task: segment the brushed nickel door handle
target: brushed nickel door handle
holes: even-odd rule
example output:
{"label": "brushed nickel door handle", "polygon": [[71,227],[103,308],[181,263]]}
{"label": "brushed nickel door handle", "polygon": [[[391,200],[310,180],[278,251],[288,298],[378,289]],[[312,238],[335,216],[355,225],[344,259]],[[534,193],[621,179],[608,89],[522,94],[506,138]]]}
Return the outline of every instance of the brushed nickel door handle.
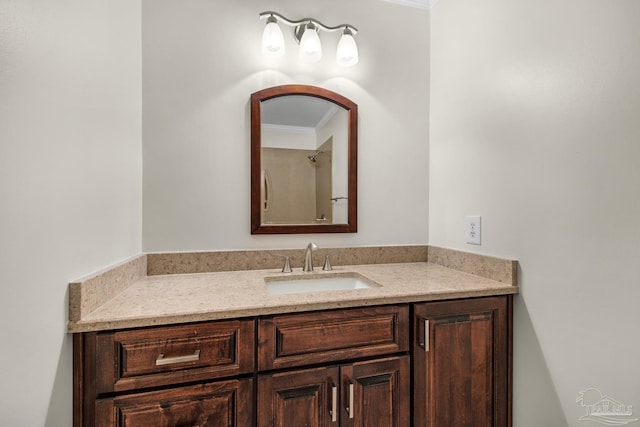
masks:
{"label": "brushed nickel door handle", "polygon": [[330,413],[332,422],[336,422],[337,420],[337,413],[338,389],[336,385],[332,383],[331,386],[331,408]]}
{"label": "brushed nickel door handle", "polygon": [[348,386],[348,391],[349,395],[348,406],[346,409],[348,413],[350,419],[354,419],[354,383],[349,381]]}
{"label": "brushed nickel door handle", "polygon": [[427,319],[423,319],[423,323],[424,329],[421,339],[423,340],[418,343],[418,345],[426,352],[430,351],[429,350],[429,320]]}

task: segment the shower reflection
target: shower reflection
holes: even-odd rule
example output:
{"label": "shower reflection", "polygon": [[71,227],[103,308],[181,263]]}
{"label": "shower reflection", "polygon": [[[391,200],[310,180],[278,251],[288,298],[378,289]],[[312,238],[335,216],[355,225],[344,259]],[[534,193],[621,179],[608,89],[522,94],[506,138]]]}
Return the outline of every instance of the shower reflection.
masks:
{"label": "shower reflection", "polygon": [[335,199],[348,195],[348,177],[347,173],[348,149],[348,136],[347,132],[348,112],[329,101],[309,96],[286,96],[262,102],[261,145],[261,167],[262,173],[261,196],[261,223],[267,225],[281,225],[346,224],[348,220],[348,199]]}

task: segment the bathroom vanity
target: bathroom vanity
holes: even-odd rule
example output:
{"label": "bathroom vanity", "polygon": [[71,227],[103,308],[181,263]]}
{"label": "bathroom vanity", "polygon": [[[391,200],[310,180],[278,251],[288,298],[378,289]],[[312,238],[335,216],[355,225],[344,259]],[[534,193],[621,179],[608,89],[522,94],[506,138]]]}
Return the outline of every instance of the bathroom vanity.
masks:
{"label": "bathroom vanity", "polygon": [[[402,262],[343,265],[330,272],[282,274],[278,269],[242,270],[146,275],[159,269],[147,255],[70,285],[70,332],[74,332],[74,426],[259,426],[306,426],[419,427],[479,426],[506,427],[511,425],[511,372],[512,298],[516,291],[514,262],[429,247],[428,262]],[[271,280],[315,280],[347,275],[360,275],[376,285],[365,289],[269,294],[265,283]],[[174,273],[186,266],[176,258],[169,264]],[[484,277],[451,267],[478,270]],[[377,253],[374,262],[387,261]]]}

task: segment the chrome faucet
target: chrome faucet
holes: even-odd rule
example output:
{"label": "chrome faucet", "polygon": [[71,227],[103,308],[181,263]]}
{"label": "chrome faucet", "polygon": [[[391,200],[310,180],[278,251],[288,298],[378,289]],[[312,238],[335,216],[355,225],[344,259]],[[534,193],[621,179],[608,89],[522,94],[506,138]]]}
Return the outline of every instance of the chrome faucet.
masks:
{"label": "chrome faucet", "polygon": [[303,270],[305,272],[312,272],[313,270],[313,264],[312,251],[317,250],[318,246],[314,243],[313,242],[308,244],[305,254],[305,258]]}

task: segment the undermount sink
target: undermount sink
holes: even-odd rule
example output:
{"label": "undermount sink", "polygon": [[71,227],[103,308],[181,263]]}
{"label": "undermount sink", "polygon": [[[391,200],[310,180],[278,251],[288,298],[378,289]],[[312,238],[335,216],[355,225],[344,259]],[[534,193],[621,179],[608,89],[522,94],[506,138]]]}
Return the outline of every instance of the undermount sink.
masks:
{"label": "undermount sink", "polygon": [[364,289],[368,288],[381,286],[370,281],[363,276],[357,273],[337,274],[322,274],[316,274],[289,276],[267,277],[265,279],[267,290],[270,294],[275,295],[299,293]]}

